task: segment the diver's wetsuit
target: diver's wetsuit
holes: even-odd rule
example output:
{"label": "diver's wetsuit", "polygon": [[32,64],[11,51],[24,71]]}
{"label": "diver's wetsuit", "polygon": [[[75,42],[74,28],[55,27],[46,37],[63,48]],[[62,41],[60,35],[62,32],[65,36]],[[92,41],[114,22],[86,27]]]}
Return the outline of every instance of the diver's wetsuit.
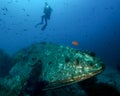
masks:
{"label": "diver's wetsuit", "polygon": [[45,29],[47,25],[47,20],[49,20],[51,15],[52,10],[50,6],[45,2],[44,13],[44,14],[45,15],[41,16],[41,23],[36,24],[35,27],[37,27],[39,25],[44,23],[45,20],[45,23],[42,27],[41,29],[42,31],[45,30]]}
{"label": "diver's wetsuit", "polygon": [[44,19],[45,21],[45,23],[41,29],[42,30],[44,30],[46,28],[47,24],[47,20],[49,20],[51,15],[52,10],[50,6],[45,2],[44,13],[44,15],[42,17],[41,24],[43,24]]}

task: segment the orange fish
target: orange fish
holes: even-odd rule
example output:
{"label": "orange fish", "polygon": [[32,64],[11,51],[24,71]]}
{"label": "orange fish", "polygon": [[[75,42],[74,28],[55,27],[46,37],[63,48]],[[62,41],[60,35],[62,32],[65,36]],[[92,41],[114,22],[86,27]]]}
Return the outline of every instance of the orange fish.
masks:
{"label": "orange fish", "polygon": [[79,42],[75,41],[72,41],[72,45],[77,46],[79,45]]}

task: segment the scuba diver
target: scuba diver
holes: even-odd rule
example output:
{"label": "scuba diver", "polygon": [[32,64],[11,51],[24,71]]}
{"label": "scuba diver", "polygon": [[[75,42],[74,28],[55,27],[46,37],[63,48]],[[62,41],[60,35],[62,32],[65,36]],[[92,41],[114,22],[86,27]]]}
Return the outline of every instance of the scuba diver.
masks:
{"label": "scuba diver", "polygon": [[52,9],[48,4],[46,1],[45,3],[44,12],[43,10],[44,15],[42,16],[41,17],[41,23],[39,23],[36,25],[34,26],[37,27],[39,25],[44,23],[44,22],[46,23],[42,26],[41,30],[44,31],[47,25],[47,21],[50,20],[50,16],[51,16]]}

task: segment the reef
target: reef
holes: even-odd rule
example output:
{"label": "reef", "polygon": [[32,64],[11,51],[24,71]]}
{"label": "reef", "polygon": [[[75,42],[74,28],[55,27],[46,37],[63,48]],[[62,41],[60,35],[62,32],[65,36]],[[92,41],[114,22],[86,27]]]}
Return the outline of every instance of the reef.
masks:
{"label": "reef", "polygon": [[78,83],[81,88],[86,92],[88,96],[120,96],[120,93],[117,88],[116,85],[109,84],[108,82],[104,83],[105,82],[98,82],[98,79],[95,77],[91,77],[93,78],[90,78],[86,80],[85,80],[82,82],[80,82]]}
{"label": "reef", "polygon": [[[14,66],[10,69],[9,73],[10,74],[3,78],[0,78],[0,96],[45,96],[47,95],[52,96],[52,94],[56,95],[57,96],[67,96],[68,93],[73,95],[71,96],[87,96],[86,92],[81,88],[83,87],[78,86],[77,82],[82,81],[83,81],[96,75],[100,73],[104,70],[104,65],[102,61],[99,58],[95,57],[95,53],[89,53],[78,50],[65,46],[63,46],[55,44],[43,42],[35,44],[21,50],[14,55],[12,59]],[[71,85],[72,86],[67,86],[67,85]],[[55,92],[59,92],[59,94],[57,93]]]}
{"label": "reef", "polygon": [[1,49],[0,50],[0,77],[4,77],[9,74],[9,71],[12,67],[13,66],[12,59],[10,56]]}

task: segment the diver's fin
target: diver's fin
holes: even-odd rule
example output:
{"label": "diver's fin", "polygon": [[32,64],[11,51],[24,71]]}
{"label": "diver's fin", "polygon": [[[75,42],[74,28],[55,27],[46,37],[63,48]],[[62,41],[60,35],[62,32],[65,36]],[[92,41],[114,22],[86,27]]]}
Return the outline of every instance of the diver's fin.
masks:
{"label": "diver's fin", "polygon": [[44,31],[47,25],[46,23],[41,29],[43,31]]}
{"label": "diver's fin", "polygon": [[38,22],[35,26],[36,29],[38,26],[43,24],[43,22],[39,23]]}

